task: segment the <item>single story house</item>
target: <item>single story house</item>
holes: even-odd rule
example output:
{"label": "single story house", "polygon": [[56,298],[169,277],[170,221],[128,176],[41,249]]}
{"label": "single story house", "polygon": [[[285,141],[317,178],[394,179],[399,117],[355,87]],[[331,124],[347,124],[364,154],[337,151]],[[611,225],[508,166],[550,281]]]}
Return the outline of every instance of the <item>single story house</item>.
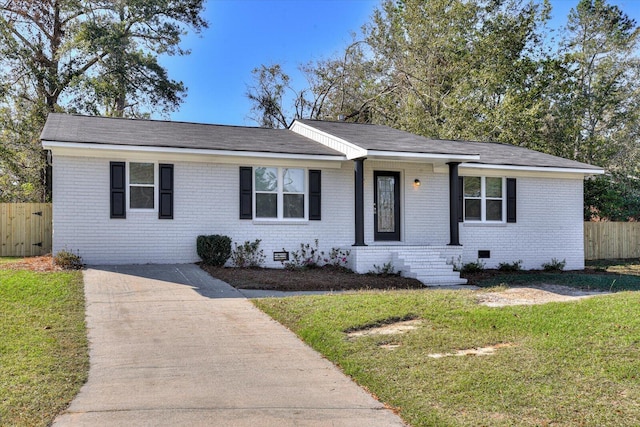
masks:
{"label": "single story house", "polygon": [[585,176],[604,173],[601,168],[505,144],[430,139],[381,125],[296,119],[287,130],[160,121],[50,114],[41,135],[42,145],[53,154],[53,251],[77,250],[87,264],[151,263],[184,263],[197,261],[196,236],[223,233],[239,243],[260,239],[269,267],[281,266],[274,253],[299,249],[301,243],[319,242],[320,249],[342,248],[350,251],[348,266],[362,274],[390,262],[396,269],[430,284],[462,283],[451,264],[482,260],[488,268],[521,260],[524,269],[535,269],[554,258],[566,261],[566,269],[583,269],[583,181]]}

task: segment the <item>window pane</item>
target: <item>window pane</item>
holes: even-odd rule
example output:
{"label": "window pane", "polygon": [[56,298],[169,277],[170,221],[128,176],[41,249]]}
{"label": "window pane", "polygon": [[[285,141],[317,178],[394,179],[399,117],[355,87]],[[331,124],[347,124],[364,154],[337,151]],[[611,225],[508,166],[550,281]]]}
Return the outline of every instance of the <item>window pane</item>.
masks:
{"label": "window pane", "polygon": [[284,192],[298,192],[300,193],[304,192],[304,170],[300,169],[283,169],[283,188]]}
{"label": "window pane", "polygon": [[486,221],[502,221],[502,200],[486,200],[486,206],[487,211],[486,214]]}
{"label": "window pane", "polygon": [[145,184],[154,185],[154,163],[130,163],[130,184]]}
{"label": "window pane", "polygon": [[277,191],[277,168],[272,168],[258,167],[255,171],[255,191]]}
{"label": "window pane", "polygon": [[277,218],[277,194],[261,193],[263,194],[256,194],[256,217],[263,218]]}
{"label": "window pane", "polygon": [[476,200],[470,199],[472,200],[465,200],[465,220],[481,220],[481,200]]}
{"label": "window pane", "polygon": [[130,186],[130,208],[135,209],[154,209],[154,187],[150,187]]}
{"label": "window pane", "polygon": [[502,198],[502,178],[486,178],[486,197],[493,198]]}
{"label": "window pane", "polygon": [[304,218],[304,195],[300,194],[283,194],[283,216],[286,218]]}
{"label": "window pane", "polygon": [[464,183],[464,197],[481,197],[481,181],[480,177],[464,177],[463,181]]}

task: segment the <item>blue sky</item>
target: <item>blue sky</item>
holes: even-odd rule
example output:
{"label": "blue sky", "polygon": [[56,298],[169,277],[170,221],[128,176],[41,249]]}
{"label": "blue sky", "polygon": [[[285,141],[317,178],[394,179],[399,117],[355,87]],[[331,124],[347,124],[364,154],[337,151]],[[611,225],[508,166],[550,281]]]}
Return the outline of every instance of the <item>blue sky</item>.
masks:
{"label": "blue sky", "polygon": [[[245,96],[247,85],[252,83],[251,70],[263,64],[281,63],[286,72],[293,74],[299,64],[333,56],[349,44],[353,32],[359,33],[361,27],[369,18],[381,0],[207,0],[205,17],[209,22],[209,28],[200,35],[189,35],[184,38],[182,46],[192,51],[191,56],[162,58],[161,62],[168,68],[171,78],[183,81],[188,88],[188,95],[180,110],[171,114],[171,120],[195,122],[252,126],[257,125],[249,117],[251,105]],[[569,10],[577,4],[578,0],[552,0],[552,26],[565,24]],[[640,22],[640,0],[609,0],[638,22]]]}

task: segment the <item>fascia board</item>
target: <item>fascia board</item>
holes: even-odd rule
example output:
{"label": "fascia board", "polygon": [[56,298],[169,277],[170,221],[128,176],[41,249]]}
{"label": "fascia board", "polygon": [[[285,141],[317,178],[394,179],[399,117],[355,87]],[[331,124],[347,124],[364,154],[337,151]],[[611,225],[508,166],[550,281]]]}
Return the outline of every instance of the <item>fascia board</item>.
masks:
{"label": "fascia board", "polygon": [[600,168],[594,169],[568,168],[554,167],[527,166],[507,165],[482,164],[471,163],[463,163],[459,165],[460,169],[472,169],[499,170],[503,170],[527,172],[559,173],[569,174],[596,175],[604,174],[605,170]]}
{"label": "fascia board", "polygon": [[409,161],[416,161],[435,160],[439,162],[460,162],[476,160],[480,160],[480,156],[473,154],[464,155],[452,154],[426,153],[401,152],[387,151],[367,150],[367,154],[368,158],[377,160],[392,159],[401,159]]}
{"label": "fascia board", "polygon": [[[288,129],[321,144],[345,154],[346,158],[350,160],[367,156],[367,150],[355,144],[306,124],[297,121],[295,121]],[[327,143],[316,137],[313,134],[319,135],[331,142]]]}
{"label": "fascia board", "polygon": [[221,150],[196,149],[169,147],[134,146],[122,145],[64,142],[43,140],[42,143],[43,148],[50,149],[55,153],[56,149],[61,149],[72,150],[77,153],[84,152],[84,155],[91,157],[91,153],[97,150],[115,152],[121,152],[165,153],[176,155],[217,156],[221,157],[239,157],[283,159],[294,160],[307,160],[318,161],[341,162],[346,160],[345,156],[317,155],[305,154],[283,153],[243,151]]}

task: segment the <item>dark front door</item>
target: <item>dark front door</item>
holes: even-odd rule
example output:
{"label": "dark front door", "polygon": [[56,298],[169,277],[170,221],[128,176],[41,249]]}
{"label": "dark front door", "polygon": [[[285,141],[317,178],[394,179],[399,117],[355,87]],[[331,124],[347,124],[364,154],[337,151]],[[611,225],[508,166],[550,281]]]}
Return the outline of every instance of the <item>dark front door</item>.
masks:
{"label": "dark front door", "polygon": [[379,241],[400,241],[400,172],[374,171],[374,240]]}

